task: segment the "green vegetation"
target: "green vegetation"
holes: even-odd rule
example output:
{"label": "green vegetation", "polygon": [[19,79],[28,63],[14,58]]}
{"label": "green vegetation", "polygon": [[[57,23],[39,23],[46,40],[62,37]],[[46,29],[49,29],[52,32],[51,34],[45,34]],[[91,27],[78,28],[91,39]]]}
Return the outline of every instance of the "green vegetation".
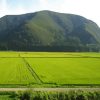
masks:
{"label": "green vegetation", "polygon": [[0,100],[16,100],[15,97],[16,96],[18,95],[14,92],[8,91],[9,92],[4,91],[0,91]]}
{"label": "green vegetation", "polygon": [[11,92],[10,94],[10,92],[3,95],[4,94],[0,94],[0,99],[3,100],[100,100],[100,91],[91,91],[93,92],[78,90],[80,91],[72,91],[58,92],[37,92],[31,91],[17,92]]}
{"label": "green vegetation", "polygon": [[0,95],[0,100],[14,100],[8,96],[10,95]]}
{"label": "green vegetation", "polygon": [[75,86],[99,86],[100,84],[100,72],[99,74],[100,66],[100,53],[70,53],[61,52],[63,53],[56,52],[58,53],[50,52],[52,53],[44,52],[0,52],[0,87],[16,87],[23,86],[28,87],[26,86],[39,87],[50,87],[54,86],[52,87],[60,86],[58,87]]}
{"label": "green vegetation", "polygon": [[0,18],[0,50],[6,50],[25,51],[100,51],[100,28],[93,22],[81,16],[70,14],[65,14],[49,11],[39,11],[41,12],[29,13],[31,14],[17,15],[11,15]]}
{"label": "green vegetation", "polygon": [[23,62],[21,58],[9,58],[11,59],[7,58],[0,58],[0,79],[3,79],[1,80],[0,80],[0,84],[27,84],[31,82],[32,83],[33,82],[34,84],[35,81],[31,74],[27,68],[25,68],[26,66],[24,62]]}
{"label": "green vegetation", "polygon": [[97,59],[85,58],[62,58],[64,59],[60,58],[47,58],[43,59],[42,57],[42,59],[34,58],[29,58],[27,59],[29,63],[34,69],[43,81],[43,82],[47,83],[64,84],[100,84],[100,72],[99,74],[100,63],[99,59],[95,58]]}

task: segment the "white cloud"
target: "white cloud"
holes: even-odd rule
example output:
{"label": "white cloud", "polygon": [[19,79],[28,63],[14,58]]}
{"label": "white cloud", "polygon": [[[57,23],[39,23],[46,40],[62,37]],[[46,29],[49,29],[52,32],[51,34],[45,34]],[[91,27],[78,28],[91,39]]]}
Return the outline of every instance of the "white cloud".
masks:
{"label": "white cloud", "polygon": [[48,3],[48,0],[40,0],[38,1],[42,4],[44,4]]}
{"label": "white cloud", "polygon": [[[17,3],[17,0],[14,0],[16,1],[16,5],[18,5],[13,9],[7,4],[7,0],[0,0],[0,16],[2,16],[6,14],[18,14],[32,12],[40,10],[50,10],[59,12],[68,13],[77,14],[85,17],[94,21],[98,24],[100,25],[100,15],[99,10],[100,8],[99,3],[100,5],[100,0],[30,0],[28,4],[27,5],[26,7],[25,2],[25,1],[29,1],[27,0],[23,0],[23,3]],[[19,1],[21,0],[18,0]]]}
{"label": "white cloud", "polygon": [[20,4],[18,7],[10,12],[9,11],[9,15],[10,13],[15,14],[21,14],[26,13],[26,10],[24,8],[24,6],[23,8]]}
{"label": "white cloud", "polygon": [[48,9],[49,5],[49,4],[48,0],[38,0],[39,2],[39,3],[38,7],[40,7],[36,9],[40,10],[43,10]]}
{"label": "white cloud", "polygon": [[0,3],[0,16],[2,16],[6,14],[8,9],[7,8],[7,1],[5,0],[1,0]]}
{"label": "white cloud", "polygon": [[66,13],[70,13],[80,15],[85,17],[94,21],[100,26],[100,15],[99,11],[100,7],[100,0],[59,0],[59,2],[56,1],[56,2],[51,5],[50,9],[54,10],[55,11]]}

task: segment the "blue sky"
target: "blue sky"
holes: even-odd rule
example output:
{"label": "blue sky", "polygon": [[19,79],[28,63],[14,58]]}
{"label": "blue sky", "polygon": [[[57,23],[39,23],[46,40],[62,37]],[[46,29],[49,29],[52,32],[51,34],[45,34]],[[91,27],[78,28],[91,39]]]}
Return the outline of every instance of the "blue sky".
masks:
{"label": "blue sky", "polygon": [[80,15],[85,17],[94,21],[100,26],[100,12],[99,14],[100,10],[99,12],[100,6],[100,0],[0,0],[0,17],[4,16],[5,15],[18,14],[22,14],[32,12],[43,10],[50,10],[59,12],[64,13],[70,13]]}

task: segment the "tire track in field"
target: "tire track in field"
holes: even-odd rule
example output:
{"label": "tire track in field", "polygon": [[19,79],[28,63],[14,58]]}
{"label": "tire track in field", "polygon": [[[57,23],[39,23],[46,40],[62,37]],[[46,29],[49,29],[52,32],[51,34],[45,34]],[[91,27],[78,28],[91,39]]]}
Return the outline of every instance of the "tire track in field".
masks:
{"label": "tire track in field", "polygon": [[21,57],[26,66],[29,71],[34,78],[38,84],[43,84],[43,82],[39,77],[32,67],[31,68],[30,64],[25,60],[26,59],[20,56],[20,59]]}

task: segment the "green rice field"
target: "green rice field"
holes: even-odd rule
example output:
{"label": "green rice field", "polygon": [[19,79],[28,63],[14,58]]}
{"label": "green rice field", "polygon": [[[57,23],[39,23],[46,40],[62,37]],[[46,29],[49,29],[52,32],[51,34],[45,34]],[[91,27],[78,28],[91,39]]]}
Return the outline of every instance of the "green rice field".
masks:
{"label": "green rice field", "polygon": [[59,86],[78,85],[100,85],[100,53],[75,53],[67,52],[69,53],[63,52],[22,52],[0,52],[0,85],[1,87],[6,86],[17,86],[15,85],[22,86],[38,86],[36,85],[45,86]]}

